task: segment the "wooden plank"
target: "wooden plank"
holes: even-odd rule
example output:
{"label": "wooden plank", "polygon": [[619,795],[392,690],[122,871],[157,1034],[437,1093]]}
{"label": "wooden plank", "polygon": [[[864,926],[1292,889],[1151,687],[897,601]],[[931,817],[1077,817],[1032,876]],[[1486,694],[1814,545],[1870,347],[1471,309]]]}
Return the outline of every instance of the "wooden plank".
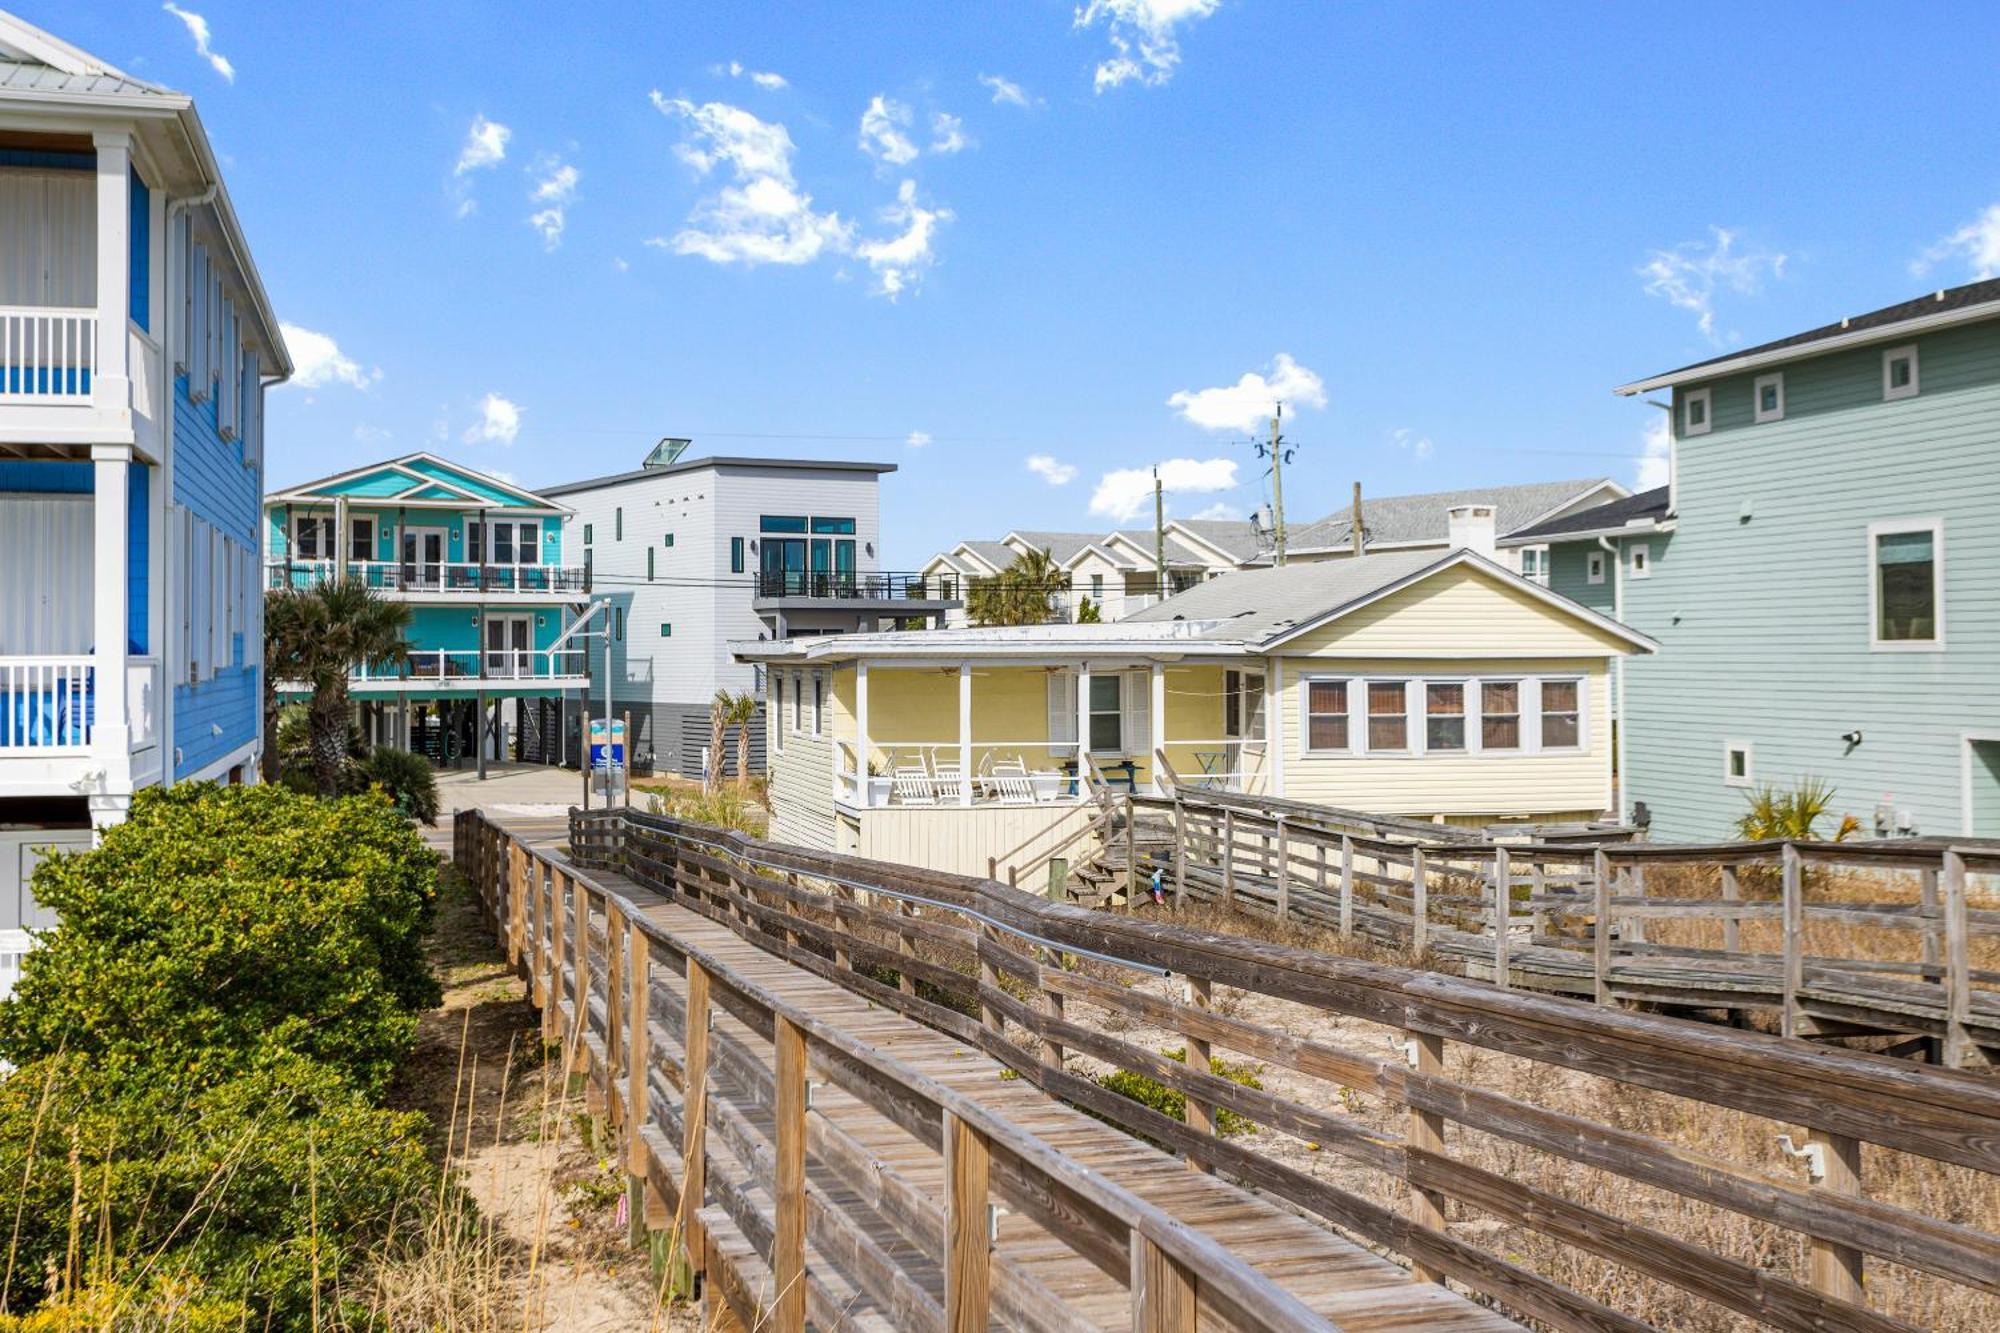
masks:
{"label": "wooden plank", "polygon": [[1966,868],[1963,854],[1957,848],[1944,852],[1942,868],[1946,997],[1944,1061],[1949,1068],[1961,1068],[1973,1061],[1974,1045],[1967,1031],[1971,1005],[1967,932]]}
{"label": "wooden plank", "polygon": [[[711,1028],[710,983],[708,971],[691,957],[685,963],[686,994],[681,1045],[683,1053],[682,1092],[681,1208],[678,1224],[683,1232],[682,1245],[690,1256],[705,1253],[698,1212],[706,1205],[706,1129],[708,1120],[709,1058]],[[635,970],[640,956],[635,954]]]}
{"label": "wooden plank", "polygon": [[1412,942],[1411,949],[1413,958],[1421,958],[1429,944],[1428,905],[1428,889],[1425,853],[1421,847],[1411,849]]}
{"label": "wooden plank", "polygon": [[[1839,1301],[1859,1303],[1863,1300],[1864,1264],[1861,1250],[1814,1237],[1809,1251],[1809,1277],[1813,1288]],[[1857,1197],[1861,1192],[1861,1156],[1859,1140],[1814,1129],[1808,1131],[1809,1146],[1817,1150],[1823,1163],[1823,1175],[1813,1181],[1814,1186],[1831,1194]]]}
{"label": "wooden plank", "polygon": [[[1405,1152],[1419,1152],[1442,1155],[1444,1148],[1442,1116],[1412,1104],[1406,1113]],[[1444,1040],[1433,1035],[1404,1031],[1399,1033],[1411,1070],[1418,1076],[1435,1076],[1443,1066]],[[1444,1229],[1443,1195],[1435,1189],[1423,1189],[1412,1180],[1407,1209],[1412,1225],[1439,1232]],[[1419,1261],[1413,1269],[1420,1279],[1440,1283],[1445,1280],[1444,1271],[1432,1265]]]}
{"label": "wooden plank", "polygon": [[[1720,889],[1722,899],[1727,903],[1738,903],[1741,899],[1741,893],[1738,870],[1735,865],[1723,865],[1720,869],[1721,882]],[[1725,918],[1723,924],[1724,951],[1735,953],[1740,950],[1740,917],[1732,915]]]}
{"label": "wooden plank", "polygon": [[1493,981],[1504,989],[1509,985],[1509,953],[1511,918],[1512,869],[1509,850],[1501,845],[1494,852],[1492,926],[1494,969]]}
{"label": "wooden plank", "polygon": [[775,1117],[775,1159],[772,1190],[776,1217],[770,1263],[773,1272],[772,1327],[779,1333],[804,1333],[806,1308],[805,1213],[806,1038],[801,1026],[781,1013],[775,1019],[776,1094]]}
{"label": "wooden plank", "polygon": [[1133,1333],[1195,1333],[1197,1315],[1197,1289],[1195,1276],[1188,1268],[1171,1257],[1149,1238],[1135,1229],[1131,1238],[1131,1269],[1130,1284]]}
{"label": "wooden plank", "polygon": [[946,1299],[945,1304],[946,1326],[953,1333],[987,1333],[991,1302],[991,1237],[989,1207],[990,1152],[986,1136],[948,1112],[944,1115],[944,1148],[946,1187]]}
{"label": "wooden plank", "polygon": [[1593,883],[1595,901],[1593,935],[1593,970],[1594,1000],[1599,1006],[1611,1003],[1609,984],[1613,922],[1610,900],[1610,869],[1608,854],[1600,847],[1593,855]]}
{"label": "wooden plank", "polygon": [[[1184,1118],[1189,1127],[1199,1133],[1213,1134],[1217,1131],[1214,1106],[1191,1093],[1184,1096]],[[1185,1063],[1190,1070],[1205,1074],[1211,1071],[1211,1045],[1199,1032],[1184,1030],[1183,1035]],[[1185,1000],[1188,1007],[1197,1011],[1205,1011],[1211,1008],[1211,985],[1205,978],[1184,977]],[[1204,1160],[1191,1155],[1187,1160],[1190,1167],[1197,1170],[1209,1169]]]}
{"label": "wooden plank", "polygon": [[1351,835],[1342,834],[1340,840],[1339,925],[1340,934],[1344,938],[1351,938],[1353,933],[1354,845]]}
{"label": "wooden plank", "polygon": [[1783,944],[1782,1001],[1781,1030],[1785,1037],[1799,1036],[1800,1024],[1799,992],[1803,985],[1803,891],[1801,858],[1796,844],[1787,841],[1784,846],[1782,864]]}

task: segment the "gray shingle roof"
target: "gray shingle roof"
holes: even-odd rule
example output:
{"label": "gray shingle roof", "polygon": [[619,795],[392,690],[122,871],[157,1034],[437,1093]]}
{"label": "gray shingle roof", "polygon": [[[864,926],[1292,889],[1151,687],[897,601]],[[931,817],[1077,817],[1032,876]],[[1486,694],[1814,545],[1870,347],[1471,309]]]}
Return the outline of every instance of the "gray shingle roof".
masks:
{"label": "gray shingle roof", "polygon": [[1632,525],[1649,526],[1666,516],[1669,503],[1669,487],[1664,486],[1596,506],[1509,534],[1510,541],[1530,541],[1540,539],[1558,539],[1567,534],[1593,532]]}
{"label": "gray shingle roof", "polygon": [[1319,618],[1450,558],[1450,554],[1433,549],[1368,555],[1358,560],[1331,560],[1235,572],[1206,581],[1126,618],[1119,623],[1183,620],[1219,622],[1201,638],[1259,643],[1295,626]]}
{"label": "gray shingle roof", "polygon": [[1176,525],[1240,560],[1248,560],[1259,554],[1260,547],[1253,525],[1246,520],[1218,520],[1180,519],[1174,521]]}
{"label": "gray shingle roof", "polygon": [[985,560],[996,569],[1003,570],[1012,563],[1019,553],[1002,541],[967,541],[960,544],[969,551]]}
{"label": "gray shingle roof", "polygon": [[1017,531],[1012,534],[1038,549],[1046,550],[1057,564],[1064,563],[1085,547],[1098,540],[1100,534],[1085,532]]}
{"label": "gray shingle roof", "polygon": [[[1415,495],[1363,499],[1363,520],[1366,540],[1374,542],[1445,542],[1449,537],[1449,509],[1464,504],[1493,504],[1497,534],[1507,535],[1607,483],[1607,478],[1597,477],[1472,488]],[[1347,511],[1337,511],[1323,519],[1288,531],[1288,550],[1299,551],[1345,546],[1351,543],[1351,520]]]}

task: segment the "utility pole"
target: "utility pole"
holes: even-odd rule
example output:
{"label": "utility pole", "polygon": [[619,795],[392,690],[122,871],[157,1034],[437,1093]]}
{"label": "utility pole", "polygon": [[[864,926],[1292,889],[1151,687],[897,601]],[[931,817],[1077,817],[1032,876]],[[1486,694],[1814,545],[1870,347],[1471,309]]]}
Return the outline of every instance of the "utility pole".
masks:
{"label": "utility pole", "polygon": [[1155,550],[1156,572],[1156,595],[1163,599],[1167,594],[1167,576],[1164,539],[1163,487],[1157,466],[1152,470],[1155,484],[1155,503],[1156,537]]}
{"label": "utility pole", "polygon": [[1271,445],[1274,513],[1275,565],[1282,566],[1286,560],[1286,537],[1282,488],[1282,454],[1280,427],[1282,403],[1276,403],[1271,420]]}

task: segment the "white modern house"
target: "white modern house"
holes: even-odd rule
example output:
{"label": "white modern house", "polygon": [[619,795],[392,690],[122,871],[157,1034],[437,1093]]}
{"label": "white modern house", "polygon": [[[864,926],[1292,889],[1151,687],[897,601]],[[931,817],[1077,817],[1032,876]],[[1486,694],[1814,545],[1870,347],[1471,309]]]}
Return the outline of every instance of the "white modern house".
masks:
{"label": "white modern house", "polygon": [[188,96],[136,79],[5,12],[0,12],[0,991],[8,987],[28,930],[45,924],[27,883],[47,847],[89,845],[97,828],[122,820],[139,788],[189,779],[251,780],[260,748],[261,622],[255,539],[263,463],[262,393],[292,367],[201,122]]}
{"label": "white modern house", "polygon": [[[874,462],[724,457],[681,458],[690,441],[669,438],[635,471],[539,488],[538,494],[573,511],[564,526],[561,565],[582,569],[587,594],[609,601],[611,699],[614,714],[630,714],[634,767],[698,777],[711,737],[710,706],[718,690],[764,696],[763,672],[731,657],[731,640],[783,639],[900,628],[938,622],[959,605],[957,576],[884,571],[880,567],[879,480],[896,466]],[[603,652],[593,651],[587,699],[591,716],[601,715],[606,695]],[[578,754],[581,710],[574,700],[565,705],[565,754]],[[753,727],[752,769],[763,767],[763,728]],[[725,757],[733,771],[733,743]]]}

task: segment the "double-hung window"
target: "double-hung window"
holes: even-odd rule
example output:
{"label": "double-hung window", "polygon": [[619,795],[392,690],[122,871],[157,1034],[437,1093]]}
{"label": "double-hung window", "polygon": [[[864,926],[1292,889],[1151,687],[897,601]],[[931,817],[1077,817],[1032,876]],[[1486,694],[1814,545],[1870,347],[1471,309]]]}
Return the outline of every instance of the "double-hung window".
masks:
{"label": "double-hung window", "polygon": [[1122,678],[1114,674],[1092,674],[1089,684],[1089,747],[1092,753],[1124,753],[1122,692]]}
{"label": "double-hung window", "polygon": [[524,522],[518,525],[518,539],[516,549],[517,564],[525,565],[539,564],[538,526],[533,523]]}
{"label": "double-hung window", "polygon": [[375,519],[371,516],[355,516],[350,519],[350,546],[349,559],[358,562],[372,561],[375,557]]}
{"label": "double-hung window", "polygon": [[1367,748],[1374,752],[1406,752],[1409,748],[1407,701],[1408,684],[1404,681],[1368,681],[1366,687],[1368,712],[1367,717]]}
{"label": "double-hung window", "polygon": [[1944,639],[1942,519],[1880,522],[1869,527],[1871,593],[1871,647],[1882,650],[1922,650],[1942,647]]}
{"label": "double-hung window", "polygon": [[1480,685],[1481,751],[1516,751],[1522,747],[1520,681],[1481,681]]}
{"label": "double-hung window", "polygon": [[1306,748],[1310,751],[1344,752],[1350,749],[1348,686],[1347,680],[1307,680],[1305,687],[1305,716]]}
{"label": "double-hung window", "polygon": [[491,557],[494,564],[510,565],[515,562],[514,528],[512,524],[503,522],[490,525],[492,548]]}
{"label": "double-hung window", "polygon": [[1580,701],[1580,682],[1573,680],[1543,680],[1540,685],[1541,747],[1545,750],[1579,748],[1582,740]]}
{"label": "double-hung window", "polygon": [[1434,682],[1425,683],[1425,751],[1431,753],[1465,752],[1467,746],[1465,700],[1466,687],[1463,682]]}

